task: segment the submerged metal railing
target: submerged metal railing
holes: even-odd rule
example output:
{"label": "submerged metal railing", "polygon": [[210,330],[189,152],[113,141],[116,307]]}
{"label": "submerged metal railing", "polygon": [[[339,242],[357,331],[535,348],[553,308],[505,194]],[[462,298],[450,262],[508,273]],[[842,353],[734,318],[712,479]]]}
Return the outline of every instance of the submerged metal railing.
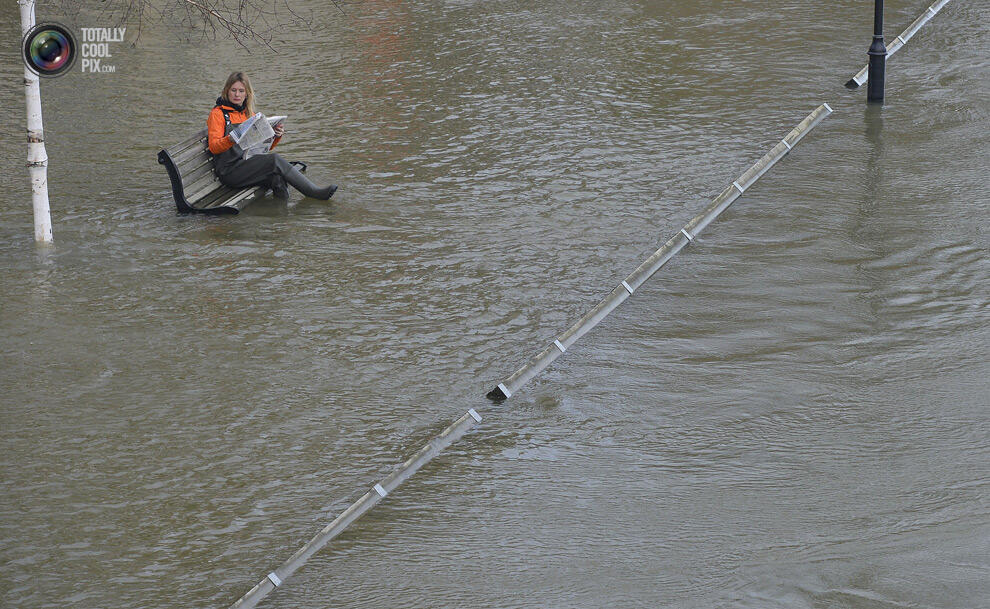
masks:
{"label": "submerged metal railing", "polygon": [[481,422],[482,418],[474,409],[470,409],[429,442],[391,474],[375,485],[280,566],[270,573],[229,608],[232,609],[246,609],[254,607],[273,590],[278,587],[313,555],[379,502],[448,446],[460,438],[476,424]]}
{"label": "submerged metal railing", "polygon": [[488,392],[487,397],[492,400],[501,401],[511,396],[560,356],[578,340],[627,299],[644,283],[726,209],[767,171],[782,158],[812,129],[832,112],[832,108],[825,102],[812,112],[765,155],[713,200],[705,210],[689,222],[609,293],[602,301],[517,371]]}
{"label": "submerged metal railing", "polygon": [[[925,12],[921,15],[906,29],[892,41],[890,45],[886,47],[886,55],[888,58],[895,53],[906,44],[908,40],[916,34],[918,30],[941,10],[951,0],[938,0],[927,8]],[[867,64],[851,79],[844,85],[848,88],[855,89],[861,86],[868,81],[868,73],[869,65]]]}

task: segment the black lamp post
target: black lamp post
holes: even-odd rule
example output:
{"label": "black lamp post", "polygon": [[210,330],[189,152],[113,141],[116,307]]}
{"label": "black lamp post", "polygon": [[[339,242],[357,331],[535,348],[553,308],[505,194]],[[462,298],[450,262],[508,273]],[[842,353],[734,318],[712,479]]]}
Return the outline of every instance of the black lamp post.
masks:
{"label": "black lamp post", "polygon": [[884,97],[885,63],[887,52],[883,38],[883,0],[875,0],[874,32],[871,46],[868,52],[869,57],[868,78],[868,87],[867,102],[883,103]]}

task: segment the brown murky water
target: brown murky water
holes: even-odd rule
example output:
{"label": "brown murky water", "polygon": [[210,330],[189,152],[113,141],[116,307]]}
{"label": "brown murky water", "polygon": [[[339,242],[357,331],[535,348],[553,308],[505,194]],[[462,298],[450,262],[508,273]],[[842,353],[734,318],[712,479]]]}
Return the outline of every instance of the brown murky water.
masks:
{"label": "brown murky water", "polygon": [[[505,2],[409,0],[347,3],[345,17],[312,0],[314,32],[285,36],[274,53],[194,40],[148,26],[137,48],[117,47],[114,74],[73,74],[42,83],[56,249],[39,254],[32,241],[16,4],[0,6],[6,43],[0,51],[5,146],[0,153],[0,606],[22,608],[227,607],[431,435],[472,406],[486,416],[483,424],[394,493],[265,601],[264,607],[550,607],[973,608],[990,606],[990,446],[988,324],[990,3],[953,1],[889,62],[888,104],[878,113],[841,85],[865,63],[873,10],[870,2]],[[311,176],[343,185],[332,203],[259,201],[238,217],[177,216],[156,151],[201,127],[224,76],[237,67],[252,73],[263,111],[290,114],[283,154],[309,162]],[[480,397],[568,326],[822,101],[837,111],[629,301],[519,394],[497,407]],[[927,7],[926,1],[887,1],[888,41]]]}

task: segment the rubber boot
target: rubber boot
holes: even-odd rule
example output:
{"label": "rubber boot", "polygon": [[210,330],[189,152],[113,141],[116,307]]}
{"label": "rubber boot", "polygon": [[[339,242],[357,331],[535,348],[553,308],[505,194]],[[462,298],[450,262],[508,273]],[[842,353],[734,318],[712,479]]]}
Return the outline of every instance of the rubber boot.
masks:
{"label": "rubber boot", "polygon": [[290,165],[284,172],[284,177],[285,181],[307,197],[320,200],[329,200],[337,189],[337,185],[331,185],[327,187],[319,187],[308,179],[295,167]]}
{"label": "rubber boot", "polygon": [[275,175],[272,180],[271,188],[273,197],[279,199],[287,199],[289,193],[287,184],[284,178],[280,175]]}

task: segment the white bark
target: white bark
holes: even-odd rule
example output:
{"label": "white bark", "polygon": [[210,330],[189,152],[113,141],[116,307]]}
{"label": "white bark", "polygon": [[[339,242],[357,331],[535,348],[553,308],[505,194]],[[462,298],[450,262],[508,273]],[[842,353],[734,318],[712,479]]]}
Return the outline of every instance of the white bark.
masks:
{"label": "white bark", "polygon": [[[24,78],[27,112],[28,165],[32,187],[32,198],[34,214],[35,236],[36,242],[49,243],[53,241],[47,182],[47,169],[48,159],[44,143],[44,136],[39,77],[25,66]],[[22,35],[26,34],[35,24],[35,0],[17,0],[20,8]]]}

